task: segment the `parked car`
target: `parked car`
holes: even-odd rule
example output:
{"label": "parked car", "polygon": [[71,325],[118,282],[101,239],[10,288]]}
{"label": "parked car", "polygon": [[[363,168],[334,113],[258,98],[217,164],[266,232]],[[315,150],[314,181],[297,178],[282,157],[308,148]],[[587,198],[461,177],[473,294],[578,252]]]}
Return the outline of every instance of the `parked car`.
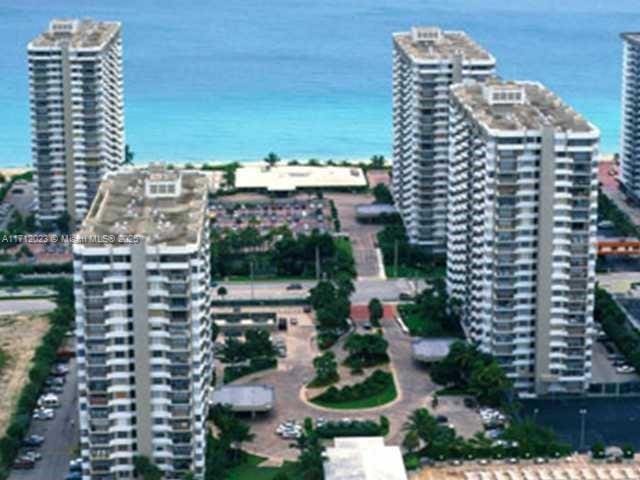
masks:
{"label": "parked car", "polygon": [[60,407],[60,402],[58,396],[54,394],[48,394],[40,397],[37,402],[39,407],[44,408],[56,408]]}
{"label": "parked car", "polygon": [[45,388],[44,393],[45,394],[61,394],[64,392],[64,388],[60,385],[52,385],[50,386]]}
{"label": "parked car", "polygon": [[288,285],[287,285],[286,289],[289,290],[302,290],[303,288],[303,286],[301,284],[297,283],[293,283]]}
{"label": "parked car", "polygon": [[33,413],[32,418],[36,420],[50,420],[54,418],[54,410],[50,408],[42,408],[37,410]]}
{"label": "parked car", "polygon": [[52,375],[56,377],[60,377],[64,376],[69,372],[69,368],[63,365],[59,364],[52,366],[51,372],[51,376]]}
{"label": "parked car", "polygon": [[622,365],[617,367],[616,368],[616,372],[622,374],[630,374],[635,373],[635,368],[629,365],[625,364]]}
{"label": "parked car", "polygon": [[25,457],[21,456],[16,458],[13,464],[13,468],[16,469],[30,469],[34,468],[35,464],[35,461],[30,459],[30,458]]}
{"label": "parked car", "polygon": [[403,292],[399,294],[399,300],[404,301],[410,301],[414,298],[413,297],[411,294],[405,292]]}
{"label": "parked car", "polygon": [[73,472],[66,475],[65,480],[82,480],[82,473],[80,472]]}
{"label": "parked car", "polygon": [[28,458],[36,462],[42,459],[42,454],[34,450],[26,450],[19,456],[23,457]]}
{"label": "parked car", "polygon": [[442,424],[447,423],[448,423],[448,419],[446,416],[442,415],[437,415],[436,418],[437,422]]}
{"label": "parked car", "polygon": [[24,446],[31,447],[38,447],[44,443],[44,436],[34,434],[24,438],[22,443]]}
{"label": "parked car", "polygon": [[80,457],[70,460],[69,465],[69,471],[72,472],[81,472],[82,468],[82,459],[83,458]]}

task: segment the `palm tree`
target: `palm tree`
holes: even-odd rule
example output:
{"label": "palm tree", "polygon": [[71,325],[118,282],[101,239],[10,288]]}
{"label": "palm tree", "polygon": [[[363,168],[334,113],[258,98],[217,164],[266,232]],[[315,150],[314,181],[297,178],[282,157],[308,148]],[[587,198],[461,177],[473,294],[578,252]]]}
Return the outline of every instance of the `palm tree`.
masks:
{"label": "palm tree", "polygon": [[228,293],[228,291],[226,287],[224,286],[220,286],[217,291],[217,293],[220,297],[224,298]]}
{"label": "palm tree", "polygon": [[264,159],[265,162],[271,167],[275,166],[281,160],[279,156],[273,152],[270,152]]}
{"label": "palm tree", "polygon": [[128,144],[126,144],[125,147],[125,156],[124,160],[123,165],[127,165],[129,166],[133,165],[133,161],[135,156],[135,153],[133,152]]}

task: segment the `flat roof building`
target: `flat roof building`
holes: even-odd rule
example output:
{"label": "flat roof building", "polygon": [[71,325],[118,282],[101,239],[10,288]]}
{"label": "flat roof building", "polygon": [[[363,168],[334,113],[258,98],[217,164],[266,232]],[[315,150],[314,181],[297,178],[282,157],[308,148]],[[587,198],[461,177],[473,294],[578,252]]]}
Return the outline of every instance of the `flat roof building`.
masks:
{"label": "flat roof building", "polygon": [[400,448],[396,446],[385,446],[383,437],[343,437],[334,439],[334,446],[326,449],[326,459],[324,463],[325,480],[408,480]]}
{"label": "flat roof building", "polygon": [[581,394],[587,389],[591,378],[597,218],[597,184],[599,131],[558,97],[539,83],[505,81],[493,78],[482,83],[466,82],[451,87],[450,125],[449,200],[447,254],[447,286],[450,298],[458,303],[465,332],[481,349],[494,355],[520,395],[544,395],[554,393]]}
{"label": "flat roof building", "polygon": [[467,79],[483,80],[494,73],[496,62],[492,55],[461,31],[446,31],[436,27],[413,27],[410,32],[393,33],[393,163],[392,190],[396,206],[403,220],[410,243],[422,246],[434,253],[444,253],[446,241],[447,209],[448,157],[449,143],[448,129],[449,117],[449,86]]}
{"label": "flat roof building", "polygon": [[273,387],[265,385],[228,385],[213,390],[211,397],[211,405],[218,404],[229,405],[234,412],[265,412],[269,411],[274,407],[275,401],[275,392]]}
{"label": "flat roof building", "polygon": [[236,169],[235,188],[242,190],[262,190],[272,192],[290,192],[300,189],[329,188],[361,188],[367,186],[367,180],[361,168],[352,167],[324,166],[288,166],[246,165]]}
{"label": "flat roof building", "polygon": [[74,241],[74,283],[78,371],[78,389],[83,479],[113,480],[134,478],[134,456],[145,455],[162,470],[164,479],[179,479],[191,471],[198,480],[203,479],[206,428],[213,363],[209,308],[210,254],[209,225],[206,213],[208,192],[206,177],[200,173],[168,170],[159,165],[144,169],[127,169],[106,176]]}
{"label": "flat roof building", "polygon": [[42,224],[52,224],[67,212],[75,226],[81,222],[91,203],[104,174],[117,170],[124,160],[125,143],[124,136],[124,122],[121,25],[117,22],[69,19],[54,19],[49,23],[49,28],[31,41],[28,46],[31,121],[32,127],[32,154],[35,171],[34,178],[37,220]]}

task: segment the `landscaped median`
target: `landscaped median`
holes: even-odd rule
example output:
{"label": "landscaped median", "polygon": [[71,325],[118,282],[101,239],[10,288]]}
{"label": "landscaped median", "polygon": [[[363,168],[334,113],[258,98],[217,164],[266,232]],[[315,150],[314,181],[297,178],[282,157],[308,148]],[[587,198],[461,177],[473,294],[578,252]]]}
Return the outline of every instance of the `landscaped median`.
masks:
{"label": "landscaped median", "polygon": [[375,370],[372,374],[363,381],[359,383],[345,386],[339,389],[335,387],[330,387],[320,395],[310,399],[311,403],[322,407],[342,410],[372,408],[387,404],[395,400],[398,394],[395,384],[393,374],[380,370]]}

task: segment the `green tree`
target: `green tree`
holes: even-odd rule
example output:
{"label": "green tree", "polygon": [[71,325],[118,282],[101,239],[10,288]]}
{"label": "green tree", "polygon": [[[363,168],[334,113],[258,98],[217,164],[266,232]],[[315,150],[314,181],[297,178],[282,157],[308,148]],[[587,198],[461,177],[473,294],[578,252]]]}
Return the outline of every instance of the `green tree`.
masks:
{"label": "green tree", "polygon": [[220,286],[217,290],[218,297],[219,296],[223,298],[228,294],[228,291],[226,287],[224,286]]}
{"label": "green tree", "polygon": [[334,352],[328,351],[313,359],[313,363],[316,373],[315,377],[310,384],[310,386],[315,387],[326,386],[339,380],[339,376],[337,367],[337,363]]}
{"label": "green tree", "polygon": [[379,183],[375,185],[372,191],[373,195],[374,195],[375,203],[382,204],[393,204],[393,198],[391,193],[389,189],[384,183]]}
{"label": "green tree", "polygon": [[348,337],[344,345],[345,350],[349,351],[349,355],[344,364],[351,365],[355,360],[358,366],[362,366],[367,367],[377,365],[386,362],[390,359],[387,354],[388,343],[381,334],[371,334],[363,335],[355,333]]}
{"label": "green tree", "polygon": [[270,152],[264,159],[265,162],[271,167],[275,166],[281,160],[279,156],[273,152]]}
{"label": "green tree", "polygon": [[162,480],[163,476],[163,472],[154,464],[150,460],[147,456],[139,455],[134,457],[133,461],[134,463],[134,467],[136,471],[138,476],[141,476],[143,480]]}
{"label": "green tree", "polygon": [[473,369],[469,383],[469,392],[475,396],[480,403],[487,405],[498,406],[505,400],[506,396],[512,385],[510,380],[506,376],[504,370],[494,361],[485,366],[479,367]]}
{"label": "green tree", "polygon": [[130,147],[128,143],[125,146],[125,156],[123,164],[125,165],[132,166],[134,161],[135,154]]}
{"label": "green tree", "polygon": [[380,321],[383,317],[384,313],[383,305],[378,298],[374,298],[369,301],[368,307],[369,315],[370,322],[375,326],[380,326]]}
{"label": "green tree", "polygon": [[385,157],[382,155],[373,155],[370,159],[370,166],[375,169],[379,169],[384,168],[385,164]]}
{"label": "green tree", "polygon": [[254,434],[250,430],[250,426],[236,417],[228,406],[216,405],[211,410],[210,417],[218,430],[218,439],[222,448],[227,452],[227,458],[234,464],[238,462],[242,456],[241,444],[245,442],[250,441],[254,438]]}
{"label": "green tree", "polygon": [[275,349],[271,341],[269,331],[262,329],[258,329],[256,330],[249,330],[245,332],[245,350],[248,357],[275,357]]}
{"label": "green tree", "polygon": [[412,453],[420,447],[420,438],[416,430],[412,429],[407,431],[403,440],[402,443],[403,448],[407,450],[408,453]]}
{"label": "green tree", "polygon": [[323,447],[319,437],[315,431],[301,435],[297,442],[297,447],[300,451],[296,468],[297,474],[296,478],[303,480],[324,480],[323,459]]}

